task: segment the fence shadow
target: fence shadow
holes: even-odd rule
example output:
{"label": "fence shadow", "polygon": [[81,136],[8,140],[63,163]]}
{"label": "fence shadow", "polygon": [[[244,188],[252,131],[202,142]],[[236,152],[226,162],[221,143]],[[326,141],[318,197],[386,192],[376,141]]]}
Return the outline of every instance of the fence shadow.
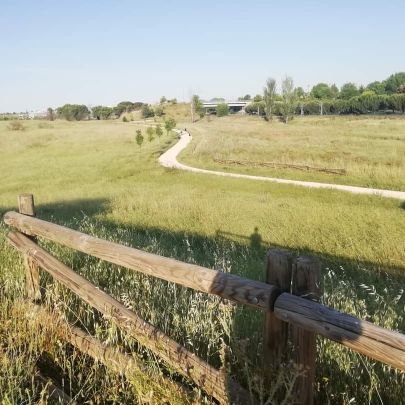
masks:
{"label": "fence shadow", "polygon": [[[92,226],[86,232],[102,238],[106,233],[110,235],[112,240],[165,256],[219,270],[227,271],[244,277],[263,281],[265,276],[265,261],[266,253],[269,248],[287,248],[262,239],[259,226],[253,228],[252,233],[245,235],[238,235],[219,230],[212,236],[180,231],[175,232],[155,227],[146,227],[135,224],[131,225],[104,219],[102,214],[108,211],[110,202],[106,199],[81,199],[75,200],[36,205],[37,215],[40,219],[49,220],[62,225],[66,223],[72,228],[78,228],[83,218],[89,218]],[[387,268],[387,273],[380,271],[381,264],[354,261],[344,257],[322,254],[303,247],[296,253],[315,255],[321,258],[323,264],[322,271],[324,276],[333,268],[336,273],[336,282],[354,286],[361,284],[374,286],[378,289],[401,285],[404,279],[397,271],[402,269]],[[238,307],[234,315],[229,344],[238,345],[239,349],[250,362],[256,361],[262,348],[262,340],[263,315],[257,311],[246,307]],[[318,379],[319,384],[317,402],[322,404],[327,398],[325,381],[334,381],[333,390],[345,390],[353,384],[353,376],[340,366],[332,354],[325,358],[318,358]],[[368,292],[359,288],[357,296],[350,299],[358,299],[365,303],[368,313],[372,313],[376,309],[374,300],[367,301]],[[389,403],[390,397],[390,386],[384,386],[379,394]],[[370,385],[368,373],[363,373],[358,379],[357,384]],[[0,215],[16,207],[0,207]],[[242,372],[242,380],[247,386],[250,377]],[[399,330],[405,330],[405,319],[397,325]],[[333,294],[333,282],[329,288],[328,294]],[[377,374],[385,372],[381,367],[377,367]],[[76,263],[80,264],[81,256],[78,252]],[[211,359],[217,367],[219,358]],[[102,287],[108,291],[109,287],[106,282]],[[346,270],[339,273],[341,266]],[[181,315],[187,318],[187,312]]]}

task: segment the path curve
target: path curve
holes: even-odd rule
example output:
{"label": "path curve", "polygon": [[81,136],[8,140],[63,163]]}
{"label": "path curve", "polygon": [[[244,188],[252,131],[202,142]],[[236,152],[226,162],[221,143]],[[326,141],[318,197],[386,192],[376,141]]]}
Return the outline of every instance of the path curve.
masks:
{"label": "path curve", "polygon": [[180,152],[185,149],[192,139],[191,135],[187,131],[175,130],[180,136],[179,141],[159,157],[159,162],[163,167],[172,168],[193,172],[219,176],[264,181],[300,186],[304,187],[326,189],[332,189],[359,194],[371,195],[402,200],[405,200],[405,192],[370,188],[344,185],[294,180],[242,174],[217,171],[197,168],[182,164],[177,161],[177,157]]}

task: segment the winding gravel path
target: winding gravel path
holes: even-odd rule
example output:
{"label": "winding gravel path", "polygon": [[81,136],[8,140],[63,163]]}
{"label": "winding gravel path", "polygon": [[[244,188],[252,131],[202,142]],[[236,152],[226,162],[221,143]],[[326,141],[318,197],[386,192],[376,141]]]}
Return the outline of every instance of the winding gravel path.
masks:
{"label": "winding gravel path", "polygon": [[405,192],[370,188],[334,184],[304,181],[292,180],[268,177],[224,172],[197,168],[182,164],[177,161],[177,157],[180,152],[185,149],[190,142],[192,138],[190,134],[184,131],[176,130],[180,137],[179,141],[172,147],[159,157],[159,163],[165,167],[188,171],[196,173],[200,173],[220,176],[237,178],[260,181],[264,181],[314,188],[332,189],[350,192],[356,194],[374,195],[388,198],[392,198],[401,200],[405,200]]}

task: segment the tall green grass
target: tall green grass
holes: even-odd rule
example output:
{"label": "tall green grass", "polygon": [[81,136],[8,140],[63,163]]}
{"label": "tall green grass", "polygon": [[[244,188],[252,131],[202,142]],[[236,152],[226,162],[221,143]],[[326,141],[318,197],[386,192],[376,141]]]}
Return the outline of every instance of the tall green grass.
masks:
{"label": "tall green grass", "polygon": [[[405,211],[398,201],[320,190],[313,190],[197,175],[162,169],[156,163],[157,155],[176,139],[163,136],[161,142],[146,143],[140,151],[134,141],[137,124],[112,122],[70,123],[55,121],[52,128],[39,128],[28,121],[26,130],[17,135],[0,124],[1,161],[0,212],[15,208],[17,193],[30,191],[35,194],[39,217],[94,235],[162,255],[259,280],[263,279],[265,254],[268,247],[287,247],[298,253],[311,253],[321,256],[325,304],[391,329],[405,331],[404,308]],[[139,374],[130,380],[116,375],[54,338],[50,322],[26,320],[23,298],[23,273],[20,257],[5,242],[6,228],[0,225],[0,358],[3,366],[0,382],[0,396],[5,403],[38,403],[45,394],[32,378],[34,366],[38,364],[48,370],[53,366],[56,381],[79,402],[143,403],[152,395],[157,403],[181,403],[177,392],[162,382],[162,372],[179,381],[179,376],[159,364],[154,357],[118,330],[106,319],[44,275],[42,279],[48,305],[60,316],[88,330],[109,344],[121,343],[126,350],[136,352],[148,366],[149,374],[143,379]],[[223,368],[260,397],[264,403],[284,396],[294,377],[294,371],[285,366],[278,382],[271,387],[262,380],[262,337],[263,315],[251,309],[233,306],[225,301],[113,266],[45,241],[40,243],[67,264],[213,365]],[[319,337],[318,344],[316,403],[400,403],[405,396],[405,375]],[[262,244],[252,243],[251,235],[258,226]],[[194,387],[193,399],[198,402],[209,401]]]}

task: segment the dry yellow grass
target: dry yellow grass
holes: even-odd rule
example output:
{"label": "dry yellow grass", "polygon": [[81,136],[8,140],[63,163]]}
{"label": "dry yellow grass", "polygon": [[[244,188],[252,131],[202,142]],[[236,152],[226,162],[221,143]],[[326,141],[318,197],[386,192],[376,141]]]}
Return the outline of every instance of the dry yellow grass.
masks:
{"label": "dry yellow grass", "polygon": [[[288,125],[276,121],[269,123],[256,117],[242,116],[229,116],[224,118],[209,117],[188,126],[193,136],[192,145],[180,156],[183,161],[200,167],[220,169],[244,173],[302,180],[307,180],[399,190],[405,191],[405,117],[388,118],[382,117],[297,117]],[[307,172],[294,169],[264,168],[251,166],[243,167],[218,163],[213,159],[226,159],[306,165],[322,168],[339,168],[347,170],[343,176],[312,171]]]}

